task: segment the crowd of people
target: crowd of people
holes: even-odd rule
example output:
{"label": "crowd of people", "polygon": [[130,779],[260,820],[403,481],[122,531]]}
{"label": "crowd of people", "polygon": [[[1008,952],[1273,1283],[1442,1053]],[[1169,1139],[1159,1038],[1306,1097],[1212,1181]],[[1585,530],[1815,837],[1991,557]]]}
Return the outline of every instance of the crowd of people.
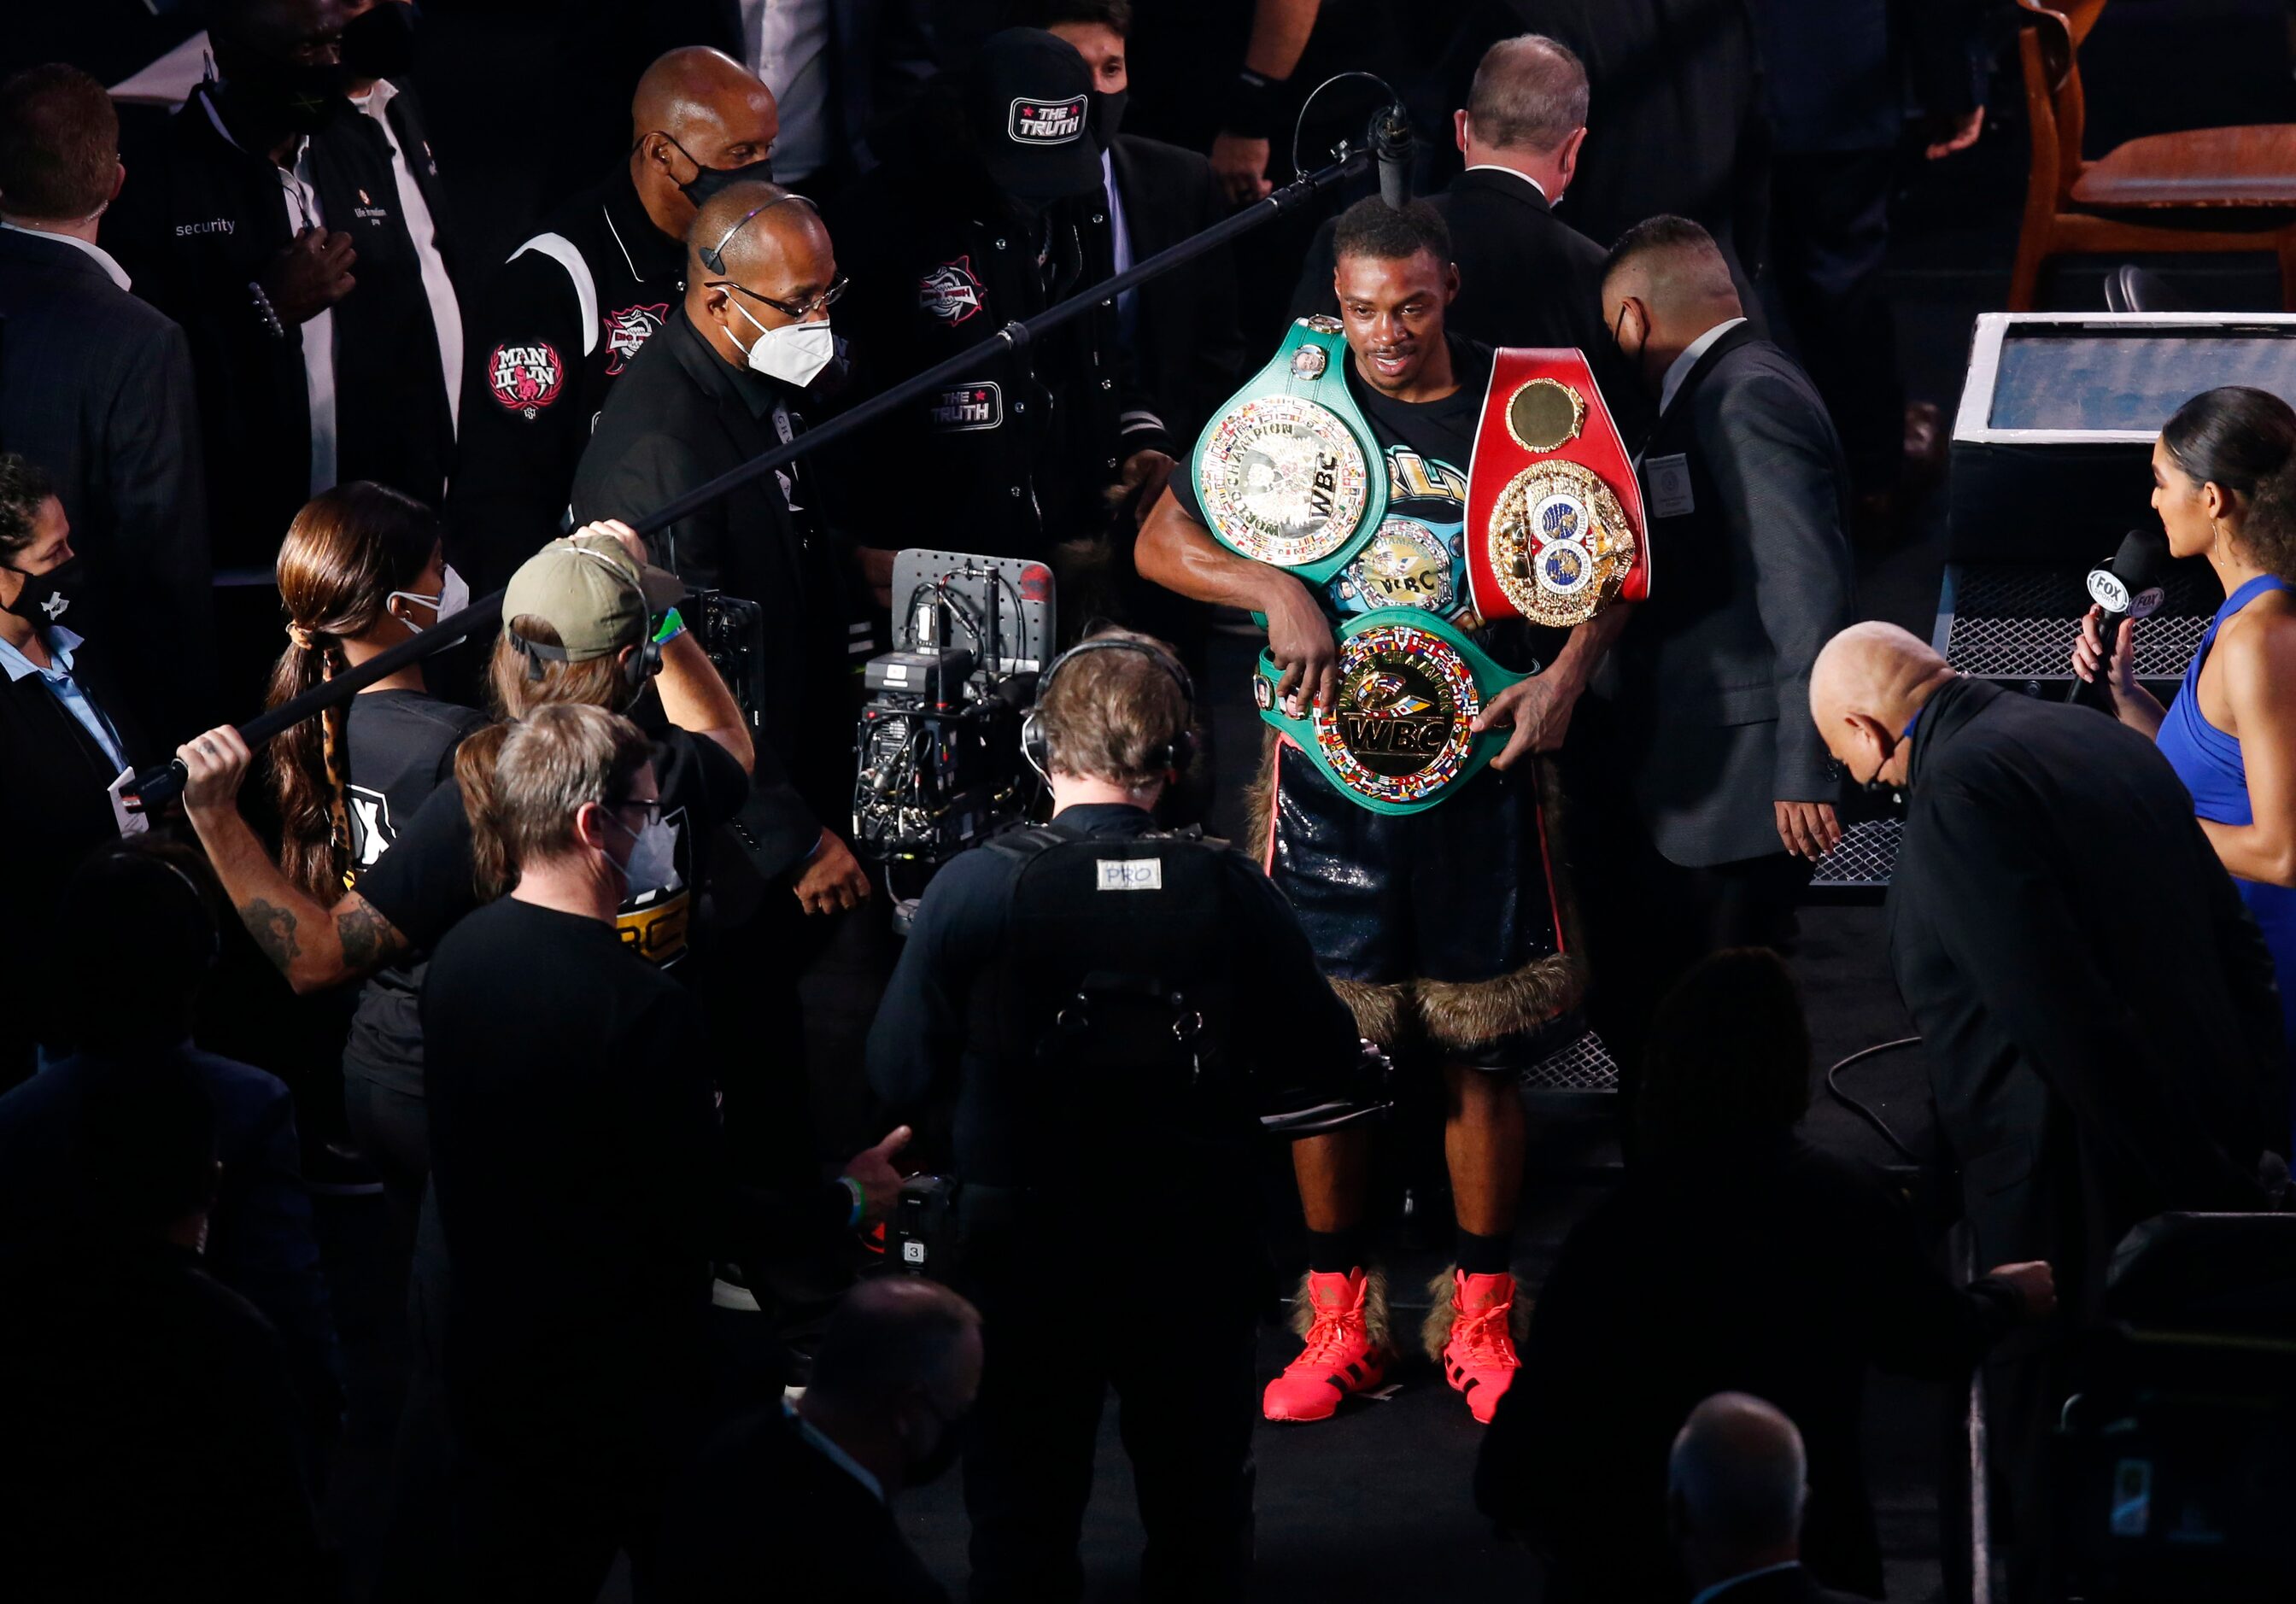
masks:
{"label": "crowd of people", "polygon": [[[1112,1389],[1138,1494],[1146,1597],[1234,1600],[1253,1589],[1254,1422],[1318,1423],[1412,1376],[1375,1175],[1401,1084],[1438,1109],[1447,1243],[1418,1346],[1483,1436],[1472,1497],[1544,1557],[1553,1600],[1880,1598],[1884,1574],[1858,1432],[1869,1369],[1985,1386],[2006,1598],[2058,1598],[2049,1435],[2123,1235],[2164,1211],[2263,1212],[2282,1201],[2296,1011],[2296,410],[2262,389],[2207,391],[2161,430],[2152,501],[2175,555],[2205,557],[2226,597],[2166,708],[2135,679],[2134,624],[2068,642],[2118,722],[1974,680],[1855,603],[1855,553],[1904,521],[1938,470],[1936,409],[1906,404],[1880,272],[1899,146],[1942,160],[1980,135],[1992,6],[1753,0],[1135,7],[1129,1],[594,7],[648,47],[626,74],[590,63],[542,205],[500,262],[472,260],[458,151],[430,143],[422,16],[402,0],[204,0],[208,75],[160,117],[61,62],[0,80],[0,816],[12,856],[0,910],[28,933],[0,999],[0,1591],[12,1597],[593,1600],[621,1556],[642,1600],[779,1591],[919,1603],[948,1596],[901,1536],[897,1499],[962,1462],[973,1600],[1075,1600],[1099,1417]],[[920,546],[1044,564],[1062,626],[1020,733],[1039,816],[942,866],[903,917],[851,828],[864,668],[906,625],[895,553]],[[1800,1134],[1815,1066],[1790,954],[1811,867],[1841,842],[1850,788],[1903,795],[1889,954],[1925,1048],[1974,1274],[1951,1273],[1893,1184]],[[1498,365],[1521,347],[1584,357],[1572,424],[1622,440],[1649,586],[1560,622],[1491,612],[1467,508]],[[1234,847],[1202,837],[1218,630],[1264,626],[1270,723],[1362,695],[1355,632],[1407,606],[1496,676],[1457,739],[1488,757],[1431,806],[1366,807],[1315,746],[1267,732]],[[1351,418],[1385,511],[1366,542],[1321,573],[1240,551],[1195,461],[1206,424],[1272,373]],[[1010,331],[1270,193],[1311,89],[1337,70],[1382,71],[1417,115],[1419,200],[1347,192],[1021,340]],[[1625,1182],[1579,1223],[1539,1287],[1518,1279],[1530,1070],[1594,1031],[1618,1066]],[[496,590],[500,617],[251,746],[240,725],[430,634]],[[690,494],[938,364],[965,374],[715,500]],[[359,1387],[336,1318],[351,1252],[395,1309],[376,1386]],[[350,1420],[391,1446],[357,1546],[328,1518]],[[1305,1261],[1275,1269],[1260,1205],[1271,1152],[1295,1188]],[[705,633],[721,597],[764,618],[730,679]],[[321,1228],[331,1199],[373,1196],[388,1226],[365,1243]],[[1261,1369],[1258,1326],[1288,1296],[1297,1357]],[[2141,954],[2117,918],[2129,864],[2152,882]],[[137,779],[173,759],[181,800],[145,805]]]}

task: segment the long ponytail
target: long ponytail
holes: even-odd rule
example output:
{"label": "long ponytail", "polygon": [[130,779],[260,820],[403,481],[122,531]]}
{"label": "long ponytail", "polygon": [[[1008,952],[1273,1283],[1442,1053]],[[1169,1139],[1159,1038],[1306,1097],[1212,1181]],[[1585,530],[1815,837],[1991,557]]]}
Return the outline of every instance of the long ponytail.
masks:
{"label": "long ponytail", "polygon": [[[335,487],[315,498],[298,513],[283,542],[275,569],[289,642],[271,674],[266,706],[274,707],[331,678],[348,666],[342,642],[365,634],[383,619],[390,593],[410,586],[429,563],[439,540],[436,520],[422,504],[384,487],[362,481]],[[348,887],[354,863],[348,806],[348,708],[338,708],[287,729],[267,748],[268,778],[283,823],[279,866],[299,890],[331,904]]]}

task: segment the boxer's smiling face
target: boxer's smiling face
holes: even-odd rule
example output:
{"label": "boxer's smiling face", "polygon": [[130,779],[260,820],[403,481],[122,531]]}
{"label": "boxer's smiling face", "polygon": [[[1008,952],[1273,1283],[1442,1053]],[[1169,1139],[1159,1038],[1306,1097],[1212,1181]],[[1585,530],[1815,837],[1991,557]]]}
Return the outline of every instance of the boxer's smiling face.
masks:
{"label": "boxer's smiling face", "polygon": [[1431,250],[1422,250],[1405,258],[1355,254],[1341,255],[1335,266],[1334,284],[1345,332],[1359,376],[1374,389],[1399,399],[1409,399],[1420,384],[1431,354],[1442,347],[1446,308],[1457,291],[1456,267],[1439,260]]}

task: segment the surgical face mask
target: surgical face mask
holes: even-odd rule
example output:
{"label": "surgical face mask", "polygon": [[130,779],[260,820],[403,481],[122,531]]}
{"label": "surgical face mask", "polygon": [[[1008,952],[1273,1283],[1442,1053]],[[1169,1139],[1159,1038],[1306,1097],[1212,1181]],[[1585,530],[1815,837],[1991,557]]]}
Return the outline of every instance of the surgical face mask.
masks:
{"label": "surgical face mask", "polygon": [[[442,588],[435,596],[409,591],[395,591],[389,593],[385,602],[404,599],[431,610],[434,622],[458,612],[468,606],[470,598],[467,584],[449,564],[442,570]],[[424,628],[409,619],[402,618],[407,628],[418,634]]]}
{"label": "surgical face mask", "polygon": [[607,815],[623,832],[633,836],[633,845],[627,864],[618,866],[626,882],[626,900],[636,900],[658,893],[667,894],[681,889],[683,883],[675,867],[676,832],[667,822],[656,816],[641,830],[633,833],[611,810]]}
{"label": "surgical face mask", "polygon": [[728,300],[760,333],[744,352],[749,369],[798,389],[807,388],[836,355],[831,323],[825,318],[767,328],[734,298]]}
{"label": "surgical face mask", "polygon": [[35,574],[7,565],[9,571],[19,574],[22,582],[16,596],[7,603],[5,610],[42,628],[62,623],[72,604],[79,596],[86,576],[81,560],[76,555],[49,571]]}

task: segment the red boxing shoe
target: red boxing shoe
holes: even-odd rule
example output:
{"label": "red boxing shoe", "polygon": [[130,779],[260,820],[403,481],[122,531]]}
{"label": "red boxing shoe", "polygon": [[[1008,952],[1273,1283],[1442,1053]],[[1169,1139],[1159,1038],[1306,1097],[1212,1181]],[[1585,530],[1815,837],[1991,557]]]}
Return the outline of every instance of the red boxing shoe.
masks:
{"label": "red boxing shoe", "polygon": [[1470,1274],[1454,1268],[1430,1285],[1436,1300],[1423,1332],[1430,1354],[1439,1362],[1450,1386],[1465,1396],[1476,1421],[1488,1424],[1521,1365],[1511,1327],[1515,1308],[1516,1286],[1513,1274]]}
{"label": "red boxing shoe", "polygon": [[1294,1306],[1294,1328],[1306,1338],[1302,1354],[1266,1387],[1263,1403],[1264,1417],[1272,1421],[1314,1421],[1330,1418],[1345,1397],[1382,1386],[1388,1369],[1386,1297],[1383,1276],[1357,1267],[1345,1273],[1308,1273]]}

